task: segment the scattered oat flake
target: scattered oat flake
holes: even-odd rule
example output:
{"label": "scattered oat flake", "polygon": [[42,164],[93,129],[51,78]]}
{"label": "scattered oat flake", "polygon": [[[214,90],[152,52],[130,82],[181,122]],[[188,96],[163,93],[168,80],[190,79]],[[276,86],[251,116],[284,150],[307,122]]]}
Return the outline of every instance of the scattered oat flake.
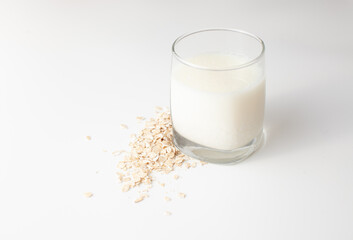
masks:
{"label": "scattered oat flake", "polygon": [[163,213],[167,216],[171,216],[173,214],[171,212],[167,211],[166,211]]}
{"label": "scattered oat flake", "polygon": [[184,193],[179,192],[181,193],[178,194],[180,198],[185,198],[186,196],[186,194]]}
{"label": "scattered oat flake", "polygon": [[84,196],[88,198],[90,198],[94,195],[93,194],[92,192],[88,192],[84,193]]}
{"label": "scattered oat flake", "polygon": [[168,202],[171,201],[171,198],[167,196],[166,197],[165,195],[164,200]]}
{"label": "scattered oat flake", "polygon": [[109,151],[105,149],[101,150],[104,152],[108,152]]}
{"label": "scattered oat flake", "polygon": [[179,175],[174,175],[174,178],[175,180],[179,179]]}
{"label": "scattered oat flake", "polygon": [[207,162],[201,161],[200,162],[202,166],[208,164]]}
{"label": "scattered oat flake", "polygon": [[118,156],[127,151],[123,150],[115,150],[117,151],[113,151],[112,153],[114,156]]}
{"label": "scattered oat flake", "polygon": [[130,185],[129,184],[125,184],[122,188],[122,192],[126,192],[130,190]]}
{"label": "scattered oat flake", "polygon": [[131,179],[130,177],[126,177],[125,178],[124,177],[122,181],[124,182],[128,182],[132,180]]}
{"label": "scattered oat flake", "polygon": [[165,183],[158,183],[163,187],[165,187]]}
{"label": "scattered oat flake", "polygon": [[191,165],[191,167],[195,168],[197,165],[196,161],[195,163],[194,161]]}
{"label": "scattered oat flake", "polygon": [[136,119],[140,121],[146,120],[145,119],[145,118],[141,116],[136,117]]}
{"label": "scattered oat flake", "polygon": [[162,111],[164,109],[162,107],[158,106],[156,106],[155,109],[157,111]]}
{"label": "scattered oat flake", "polygon": [[141,195],[136,199],[133,201],[136,203],[143,201],[145,199],[145,195]]}
{"label": "scattered oat flake", "polygon": [[92,139],[91,136],[86,136],[86,139],[90,141]]}
{"label": "scattered oat flake", "polygon": [[123,129],[128,129],[128,126],[125,124],[120,124],[120,127]]}

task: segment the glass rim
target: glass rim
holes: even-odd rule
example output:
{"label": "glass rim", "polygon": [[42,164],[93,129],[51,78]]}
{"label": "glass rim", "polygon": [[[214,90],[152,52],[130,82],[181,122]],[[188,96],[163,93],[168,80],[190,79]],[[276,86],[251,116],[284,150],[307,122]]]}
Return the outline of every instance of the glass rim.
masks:
{"label": "glass rim", "polygon": [[[187,33],[180,36],[173,42],[172,47],[172,54],[182,63],[190,67],[202,70],[215,71],[225,71],[241,69],[251,65],[259,61],[264,54],[265,52],[265,45],[262,39],[259,37],[251,33],[242,30],[229,28],[210,28],[208,29],[204,29]],[[250,37],[258,41],[261,45],[261,51],[259,55],[242,64],[234,66],[235,67],[221,68],[211,68],[202,66],[195,64],[192,63],[186,60],[177,53],[175,49],[176,45],[182,40],[187,37],[192,35],[204,32],[208,32],[209,31],[226,31],[238,33],[249,36]]]}

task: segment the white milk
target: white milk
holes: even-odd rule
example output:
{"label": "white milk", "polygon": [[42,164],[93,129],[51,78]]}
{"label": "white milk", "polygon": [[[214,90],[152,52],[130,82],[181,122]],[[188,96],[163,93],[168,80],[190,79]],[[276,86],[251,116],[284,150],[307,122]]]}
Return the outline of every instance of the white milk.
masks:
{"label": "white milk", "polygon": [[[263,126],[265,94],[265,84],[264,75],[260,67],[255,64],[249,67],[229,71],[212,71],[193,68],[182,63],[178,63],[173,69],[171,84],[171,106],[173,125],[176,132],[185,138],[196,143],[204,146],[221,150],[232,150],[246,145],[261,133]],[[187,60],[196,65],[211,68],[230,68],[249,61],[244,57],[222,54],[202,54]]]}

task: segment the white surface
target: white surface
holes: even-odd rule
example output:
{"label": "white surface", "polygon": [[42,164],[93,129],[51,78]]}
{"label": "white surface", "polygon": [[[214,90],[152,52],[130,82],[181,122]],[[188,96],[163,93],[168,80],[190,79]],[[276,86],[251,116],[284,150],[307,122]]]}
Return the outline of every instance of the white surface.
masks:
{"label": "white surface", "polygon": [[[0,239],[252,239],[353,239],[353,127],[352,34],[353,10],[352,1],[152,1],[0,1]],[[121,122],[135,127],[135,116],[151,114],[155,105],[168,105],[169,91],[170,49],[172,41],[182,33],[207,27],[229,27],[243,29],[258,35],[265,41],[267,48],[267,104],[265,125],[268,133],[267,145],[245,162],[231,167],[209,165],[180,173],[182,179],[169,183],[170,195],[179,190],[188,194],[186,199],[164,203],[164,190],[156,186],[149,199],[139,204],[132,204],[133,194],[122,194],[114,174],[117,160],[101,150],[125,149],[131,129],[125,132],[118,127]],[[92,191],[95,195],[90,200],[83,197],[85,191]],[[166,209],[174,214],[168,218],[162,215]],[[86,135],[92,135],[92,142],[84,140]]]}

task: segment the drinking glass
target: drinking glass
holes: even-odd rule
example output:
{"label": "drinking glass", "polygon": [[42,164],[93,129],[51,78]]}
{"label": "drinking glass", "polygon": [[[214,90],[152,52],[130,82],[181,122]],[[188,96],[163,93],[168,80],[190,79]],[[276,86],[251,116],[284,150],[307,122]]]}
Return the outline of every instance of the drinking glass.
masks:
{"label": "drinking glass", "polygon": [[183,35],[176,39],[172,46],[171,97],[171,113],[173,128],[173,142],[179,150],[189,156],[203,161],[215,163],[234,163],[245,159],[253,153],[262,145],[264,137],[263,128],[265,101],[265,72],[264,43],[259,37],[241,30],[229,29],[206,29]]}

